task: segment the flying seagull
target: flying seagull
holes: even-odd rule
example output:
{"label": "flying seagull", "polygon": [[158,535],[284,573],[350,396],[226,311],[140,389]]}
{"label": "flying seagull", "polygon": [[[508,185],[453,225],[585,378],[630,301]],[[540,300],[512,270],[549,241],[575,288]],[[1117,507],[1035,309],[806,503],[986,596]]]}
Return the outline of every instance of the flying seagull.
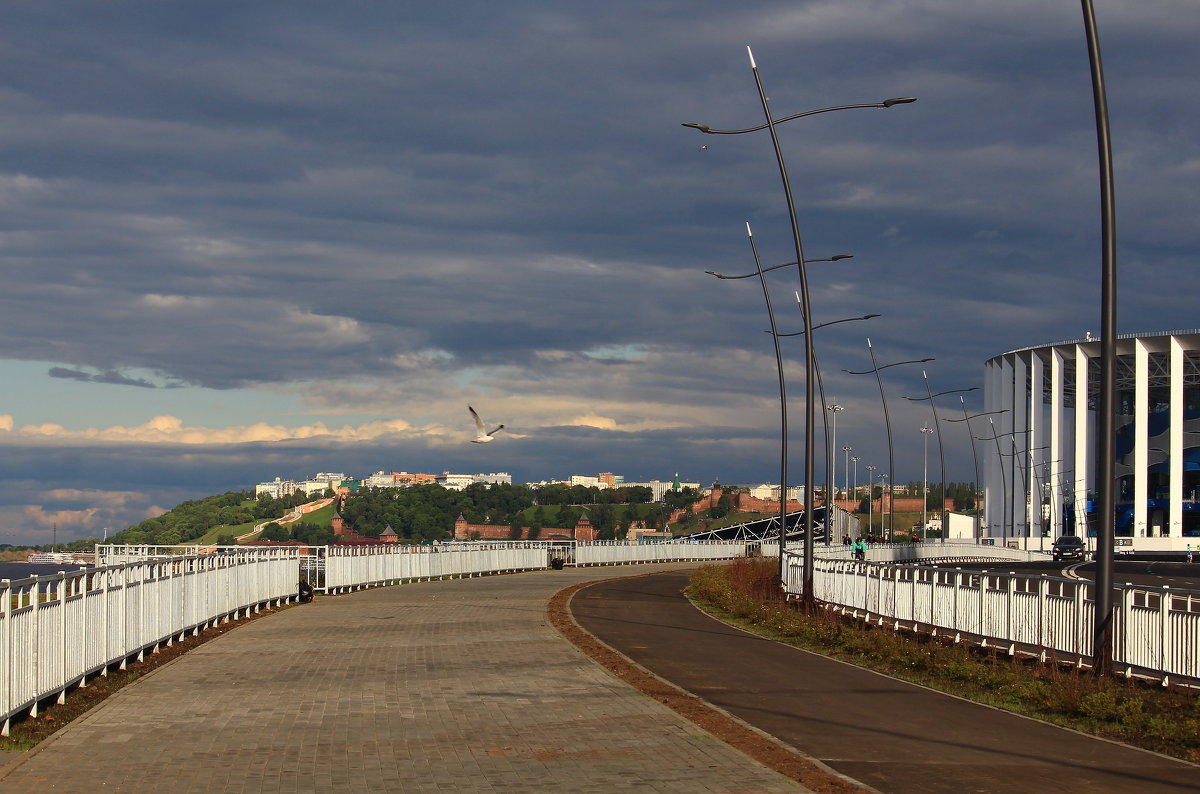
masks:
{"label": "flying seagull", "polygon": [[467,406],[474,420],[476,427],[476,438],[472,439],[472,443],[486,443],[494,440],[494,434],[504,428],[503,424],[499,425],[490,431],[485,432],[485,427],[483,421],[473,407]]}

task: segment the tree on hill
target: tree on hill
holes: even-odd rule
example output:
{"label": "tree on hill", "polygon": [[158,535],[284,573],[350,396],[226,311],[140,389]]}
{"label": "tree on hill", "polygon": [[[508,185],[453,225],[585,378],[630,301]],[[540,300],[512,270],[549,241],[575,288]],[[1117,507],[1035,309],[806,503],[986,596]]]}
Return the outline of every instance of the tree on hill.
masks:
{"label": "tree on hill", "polygon": [[288,529],[276,522],[270,522],[264,526],[257,539],[264,541],[287,541],[291,539],[291,533]]}
{"label": "tree on hill", "polygon": [[111,536],[108,541],[119,544],[138,544],[173,545],[190,541],[200,537],[214,527],[247,523],[254,519],[252,510],[244,505],[253,498],[250,492],[227,492],[202,499],[185,501],[163,515],[149,519]]}

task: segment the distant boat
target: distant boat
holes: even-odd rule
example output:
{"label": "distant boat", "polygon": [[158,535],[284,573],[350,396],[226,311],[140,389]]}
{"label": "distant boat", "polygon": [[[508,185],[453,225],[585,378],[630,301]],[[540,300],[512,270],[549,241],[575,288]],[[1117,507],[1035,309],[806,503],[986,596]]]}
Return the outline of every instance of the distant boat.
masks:
{"label": "distant boat", "polygon": [[33,564],[75,564],[75,555],[70,553],[60,552],[35,552],[28,555],[27,562]]}

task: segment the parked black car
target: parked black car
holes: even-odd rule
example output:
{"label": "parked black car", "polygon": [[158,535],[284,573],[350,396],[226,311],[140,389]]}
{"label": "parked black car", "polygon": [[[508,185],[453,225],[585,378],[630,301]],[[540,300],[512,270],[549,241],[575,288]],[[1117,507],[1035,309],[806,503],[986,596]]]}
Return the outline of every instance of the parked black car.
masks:
{"label": "parked black car", "polygon": [[1052,554],[1055,561],[1066,559],[1079,559],[1081,560],[1085,558],[1085,545],[1083,539],[1077,536],[1063,536],[1056,539],[1052,546]]}

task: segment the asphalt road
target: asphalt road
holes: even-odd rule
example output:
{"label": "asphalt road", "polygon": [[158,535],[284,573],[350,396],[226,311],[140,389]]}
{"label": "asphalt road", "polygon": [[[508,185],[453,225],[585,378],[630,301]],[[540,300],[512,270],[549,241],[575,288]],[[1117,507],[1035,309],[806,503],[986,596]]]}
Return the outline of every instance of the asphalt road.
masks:
{"label": "asphalt road", "polygon": [[680,593],[687,581],[686,571],[597,583],[577,593],[571,605],[575,618],[589,632],[658,675],[849,776],[882,791],[903,794],[960,794],[964,792],[1117,792],[1135,794],[1200,791],[1200,767],[1119,744],[1101,740],[972,703],[751,635],[716,621],[693,607]]}
{"label": "asphalt road", "polygon": [[[1175,590],[1200,590],[1200,564],[1155,561],[1115,560],[1114,565],[1114,578],[1116,583],[1156,587],[1168,586]],[[1023,563],[1009,562],[975,563],[960,564],[955,567],[1001,571],[1012,571],[1025,574],[1041,574],[1094,581],[1096,567],[1093,561],[1064,560]]]}

